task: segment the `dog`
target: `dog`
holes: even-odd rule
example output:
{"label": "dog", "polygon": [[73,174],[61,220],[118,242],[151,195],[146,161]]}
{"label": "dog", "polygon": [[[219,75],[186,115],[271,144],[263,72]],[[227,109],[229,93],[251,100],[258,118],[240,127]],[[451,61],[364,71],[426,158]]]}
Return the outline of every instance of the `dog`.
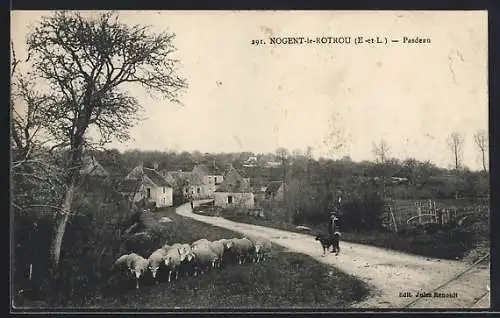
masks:
{"label": "dog", "polygon": [[323,254],[324,256],[326,252],[331,246],[332,248],[331,254],[332,253],[337,253],[334,255],[338,255],[340,251],[339,243],[340,237],[341,236],[340,232],[336,231],[333,235],[333,237],[328,237],[321,234],[318,234],[315,239],[315,240],[320,241],[321,244],[323,249]]}

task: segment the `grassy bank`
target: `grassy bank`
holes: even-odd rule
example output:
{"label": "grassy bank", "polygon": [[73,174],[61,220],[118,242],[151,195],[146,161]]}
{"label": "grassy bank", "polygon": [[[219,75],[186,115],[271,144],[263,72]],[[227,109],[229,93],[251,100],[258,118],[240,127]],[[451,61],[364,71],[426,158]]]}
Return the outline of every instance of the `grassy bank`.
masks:
{"label": "grassy bank", "polygon": [[[274,246],[272,258],[266,262],[257,264],[229,265],[220,270],[214,270],[200,277],[192,277],[184,278],[171,284],[165,283],[158,285],[146,284],[137,292],[133,287],[119,290],[113,289],[105,294],[97,293],[81,299],[74,299],[64,307],[75,307],[109,309],[134,308],[142,309],[183,308],[263,308],[281,307],[308,308],[344,308],[354,301],[360,300],[368,295],[367,286],[359,280],[318,262],[304,255],[289,252],[278,246]],[[158,219],[165,216],[171,219],[171,223],[159,223],[150,229],[155,239],[136,244],[135,250],[142,250],[143,255],[157,248],[165,242],[191,242],[201,238],[214,239],[240,237],[238,233],[212,226],[176,215],[172,209],[149,214],[151,218]]]}
{"label": "grassy bank", "polygon": [[[459,227],[454,228],[445,226],[431,229],[416,229],[395,233],[374,231],[354,232],[342,232],[342,241],[364,244],[391,249],[408,253],[430,257],[446,259],[461,259],[469,262],[473,262],[489,251],[489,215],[485,213],[480,215],[475,216],[473,221],[469,224]],[[298,230],[296,225],[279,220],[258,218],[241,213],[236,213],[226,210],[221,213],[222,217],[233,221],[270,227],[289,231],[314,235],[321,232],[327,233],[326,224],[321,226],[304,224],[306,226],[310,227],[311,231]]]}

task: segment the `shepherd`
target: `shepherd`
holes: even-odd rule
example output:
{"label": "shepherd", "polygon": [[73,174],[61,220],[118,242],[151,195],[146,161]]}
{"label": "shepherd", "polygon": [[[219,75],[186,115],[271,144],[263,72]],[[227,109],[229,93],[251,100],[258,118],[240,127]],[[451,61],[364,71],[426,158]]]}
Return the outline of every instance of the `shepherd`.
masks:
{"label": "shepherd", "polygon": [[342,200],[341,196],[339,196],[335,205],[334,210],[335,211],[330,212],[330,216],[328,230],[330,240],[332,238],[333,238],[335,232],[339,232],[338,223],[335,222],[339,220],[337,216],[337,212],[341,212],[340,211]]}
{"label": "shepherd", "polygon": [[336,221],[339,220],[335,214],[335,212],[331,212],[330,215],[329,225],[328,228],[329,238],[333,238],[334,232],[338,231],[338,227],[336,225]]}

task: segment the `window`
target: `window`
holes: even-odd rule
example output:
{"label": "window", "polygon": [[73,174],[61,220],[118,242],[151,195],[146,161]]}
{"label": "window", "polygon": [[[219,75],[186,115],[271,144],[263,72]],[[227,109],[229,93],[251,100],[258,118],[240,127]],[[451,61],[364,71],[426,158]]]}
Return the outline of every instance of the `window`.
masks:
{"label": "window", "polygon": [[166,189],[165,191],[165,187],[163,187],[163,193],[165,193]]}
{"label": "window", "polygon": [[147,188],[147,197],[148,199],[151,198],[151,189],[149,188]]}
{"label": "window", "polygon": [[201,191],[199,187],[197,189],[197,193],[200,194],[200,190]]}
{"label": "window", "polygon": [[228,196],[227,198],[227,202],[228,204],[232,204],[233,201],[233,197],[232,196]]}

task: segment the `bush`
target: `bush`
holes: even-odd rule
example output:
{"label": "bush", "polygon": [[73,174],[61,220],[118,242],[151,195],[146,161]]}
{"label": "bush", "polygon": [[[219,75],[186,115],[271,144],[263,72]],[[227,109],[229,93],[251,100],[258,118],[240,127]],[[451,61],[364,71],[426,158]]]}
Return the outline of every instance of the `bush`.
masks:
{"label": "bush", "polygon": [[174,191],[173,194],[173,205],[175,206],[179,206],[189,201],[187,197],[180,191]]}
{"label": "bush", "polygon": [[248,214],[248,209],[244,208],[245,207],[233,206],[235,207],[230,207],[222,210],[221,212],[221,216],[228,219],[235,221],[242,221],[247,220],[251,217]]}
{"label": "bush", "polygon": [[382,199],[376,192],[367,190],[353,193],[344,206],[344,212],[340,221],[343,231],[356,230],[380,230],[382,226],[381,218],[383,213],[384,204]]}
{"label": "bush", "polygon": [[[124,249],[122,245],[121,237],[124,230],[136,221],[136,216],[129,210],[125,201],[106,184],[102,184],[99,188],[100,195],[83,191],[76,195],[72,210],[77,214],[72,215],[67,225],[63,240],[58,275],[56,280],[52,280],[49,270],[49,248],[52,240],[55,223],[51,215],[38,215],[34,213],[15,216],[14,229],[14,241],[16,245],[14,256],[15,279],[14,283],[17,289],[29,287],[39,289],[45,301],[52,305],[66,305],[73,296],[83,297],[99,293],[106,284],[108,273],[111,265]],[[27,280],[27,268],[33,263],[33,278],[30,284]],[[104,203],[106,197],[112,201],[119,203]],[[32,224],[38,224],[34,229]]]}

